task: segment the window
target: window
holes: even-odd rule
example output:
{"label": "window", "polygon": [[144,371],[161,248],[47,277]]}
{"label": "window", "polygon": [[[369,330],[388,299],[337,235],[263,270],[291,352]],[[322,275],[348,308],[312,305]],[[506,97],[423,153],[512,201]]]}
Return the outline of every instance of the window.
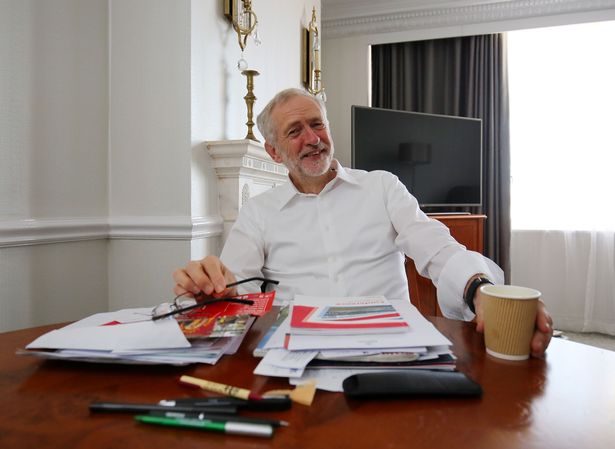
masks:
{"label": "window", "polygon": [[615,21],[508,32],[511,147],[511,217],[513,229],[615,230],[615,83]]}

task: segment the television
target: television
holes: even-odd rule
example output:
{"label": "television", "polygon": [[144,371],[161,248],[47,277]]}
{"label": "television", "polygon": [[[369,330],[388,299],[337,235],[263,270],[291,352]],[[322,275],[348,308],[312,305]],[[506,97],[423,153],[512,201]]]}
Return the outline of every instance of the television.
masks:
{"label": "television", "polygon": [[482,195],[482,123],[480,119],[357,106],[352,106],[352,167],[366,170],[386,170],[394,173],[417,199],[421,208],[431,211],[442,211],[459,206],[472,206],[480,208]]}

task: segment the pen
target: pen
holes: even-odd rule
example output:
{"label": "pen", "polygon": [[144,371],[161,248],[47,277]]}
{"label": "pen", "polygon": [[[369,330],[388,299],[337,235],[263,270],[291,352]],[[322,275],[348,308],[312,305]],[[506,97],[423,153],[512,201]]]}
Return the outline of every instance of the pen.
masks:
{"label": "pen", "polygon": [[138,422],[157,425],[190,428],[219,432],[229,434],[235,434],[251,436],[270,437],[274,434],[272,425],[247,423],[228,421],[219,421],[181,418],[173,418],[143,415],[138,415],[134,417]]}
{"label": "pen", "polygon": [[229,405],[221,406],[192,406],[186,405],[172,406],[156,404],[123,403],[103,402],[95,402],[90,404],[89,409],[93,412],[107,412],[130,413],[138,413],[154,411],[167,411],[171,410],[177,412],[183,412],[227,414],[235,414],[238,407]]}
{"label": "pen", "polygon": [[235,406],[241,410],[276,411],[281,411],[291,409],[292,403],[288,395],[281,395],[279,396],[270,396],[255,400],[246,400],[233,397],[192,398],[166,399],[159,402],[160,405],[171,406],[195,406],[199,407],[216,406]]}
{"label": "pen", "polygon": [[251,392],[250,390],[223,384],[194,377],[185,375],[180,377],[180,382],[191,385],[195,385],[207,391],[213,392],[246,400],[250,399],[253,400],[261,400],[262,396]]}
{"label": "pen", "polygon": [[265,424],[274,427],[286,427],[290,424],[287,421],[255,417],[251,417],[235,415],[228,415],[211,413],[193,412],[177,412],[172,409],[165,411],[150,411],[148,416],[153,416],[173,418],[182,418],[206,420],[221,421],[230,421],[244,423]]}

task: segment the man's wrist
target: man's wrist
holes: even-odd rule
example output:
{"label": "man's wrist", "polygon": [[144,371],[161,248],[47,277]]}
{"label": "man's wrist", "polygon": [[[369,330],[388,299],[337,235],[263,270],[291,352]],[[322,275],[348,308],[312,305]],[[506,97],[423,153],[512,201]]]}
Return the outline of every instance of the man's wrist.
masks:
{"label": "man's wrist", "polygon": [[464,292],[464,300],[466,304],[470,309],[472,313],[476,313],[474,301],[474,298],[479,287],[484,284],[494,284],[485,274],[481,273],[475,275],[471,277],[466,285]]}

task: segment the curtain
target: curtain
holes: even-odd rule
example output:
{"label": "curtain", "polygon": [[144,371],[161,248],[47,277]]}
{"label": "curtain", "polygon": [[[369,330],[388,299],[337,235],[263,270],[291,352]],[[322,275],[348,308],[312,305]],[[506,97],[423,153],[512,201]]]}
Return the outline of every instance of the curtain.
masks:
{"label": "curtain", "polygon": [[483,208],[481,212],[488,216],[485,229],[485,254],[503,268],[507,281],[510,277],[510,160],[506,37],[502,34],[487,35],[378,45],[371,46],[372,72],[372,106],[391,109],[479,118],[483,120]]}
{"label": "curtain", "polygon": [[582,332],[592,331],[615,335],[615,235],[614,231],[513,230],[511,259],[513,268],[513,282],[518,285],[532,286],[540,291],[558,329]]}

